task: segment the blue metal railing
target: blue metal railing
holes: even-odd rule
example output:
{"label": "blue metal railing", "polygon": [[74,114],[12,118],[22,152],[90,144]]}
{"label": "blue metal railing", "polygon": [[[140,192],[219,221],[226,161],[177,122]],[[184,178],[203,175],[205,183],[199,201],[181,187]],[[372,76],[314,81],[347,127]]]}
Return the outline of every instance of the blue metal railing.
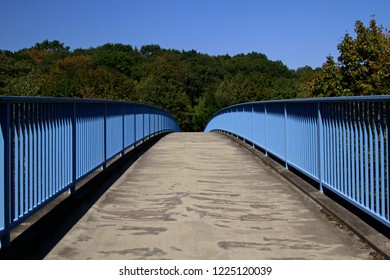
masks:
{"label": "blue metal railing", "polygon": [[143,104],[114,101],[79,99],[47,98],[0,97],[0,236],[2,246],[8,246],[10,239],[10,233],[13,228],[53,199],[65,191],[69,190],[74,193],[76,183],[98,168],[105,167],[107,162],[114,157],[125,152],[126,148],[134,147],[139,142],[161,133],[181,130],[171,115],[161,109]]}
{"label": "blue metal railing", "polygon": [[332,98],[303,99],[257,102],[240,104],[222,109],[211,118],[206,127],[205,131],[221,131],[234,134],[247,140],[264,150],[266,154],[272,155],[283,161],[286,167],[292,167],[319,183],[321,192],[324,188],[340,196],[390,228],[390,146],[389,139],[390,109],[390,96],[369,96],[367,97]]}

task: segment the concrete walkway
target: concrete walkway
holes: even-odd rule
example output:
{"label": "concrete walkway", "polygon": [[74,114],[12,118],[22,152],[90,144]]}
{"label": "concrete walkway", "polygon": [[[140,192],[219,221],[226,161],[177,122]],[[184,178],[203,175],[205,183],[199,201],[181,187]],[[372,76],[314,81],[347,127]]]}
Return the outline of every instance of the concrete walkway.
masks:
{"label": "concrete walkway", "polygon": [[141,157],[100,199],[57,245],[45,259],[373,259],[370,255],[371,249],[363,243],[355,236],[331,222],[320,212],[321,208],[258,159],[230,139],[222,135],[213,133],[176,133],[166,136]]}

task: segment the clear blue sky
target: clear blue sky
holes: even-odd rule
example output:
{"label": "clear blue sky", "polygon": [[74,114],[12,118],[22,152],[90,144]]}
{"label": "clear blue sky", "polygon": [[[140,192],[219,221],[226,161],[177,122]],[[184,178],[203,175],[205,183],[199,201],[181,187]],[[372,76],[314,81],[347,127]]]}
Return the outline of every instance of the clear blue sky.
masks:
{"label": "clear blue sky", "polygon": [[307,65],[314,67],[321,66],[329,54],[337,57],[337,46],[346,32],[353,34],[355,21],[359,19],[367,25],[371,15],[375,15],[377,22],[390,30],[390,0],[172,0],[68,0],[64,1],[50,0],[0,0],[0,49],[14,51],[30,47],[44,40],[59,40],[72,49],[94,47],[108,43],[121,43],[139,47],[146,44],[158,44],[162,47],[180,50],[194,50],[212,55],[247,53],[253,51],[266,54],[270,60],[280,60],[290,68],[295,68]]}

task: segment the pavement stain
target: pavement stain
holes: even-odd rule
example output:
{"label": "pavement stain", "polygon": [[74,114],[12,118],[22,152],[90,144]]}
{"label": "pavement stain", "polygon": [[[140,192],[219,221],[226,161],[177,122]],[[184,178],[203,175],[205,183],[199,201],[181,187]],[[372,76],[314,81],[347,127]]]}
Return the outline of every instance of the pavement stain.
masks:
{"label": "pavement stain", "polygon": [[226,250],[234,249],[238,248],[243,249],[253,249],[261,251],[282,250],[303,250],[316,251],[330,249],[333,247],[331,246],[312,242],[308,242],[304,240],[285,239],[269,238],[264,238],[265,242],[261,243],[232,241],[224,241],[218,242],[218,246]]}
{"label": "pavement stain", "polygon": [[98,252],[100,253],[107,256],[116,255],[121,255],[123,256],[130,255],[134,256],[139,259],[154,258],[160,258],[168,254],[161,249],[153,247],[155,248],[135,248],[118,250],[106,251],[102,251]]}
{"label": "pavement stain", "polygon": [[229,212],[248,212],[248,210],[246,209],[233,208],[217,206],[212,206],[198,205],[194,204],[194,206],[199,208],[211,210],[215,210]]}
{"label": "pavement stain", "polygon": [[[219,220],[223,219],[227,220],[225,219],[235,220],[235,217],[227,215],[226,213],[217,213],[204,210],[199,210],[203,208],[202,206],[197,206],[200,208],[198,209],[193,208],[189,207],[185,207],[188,212],[194,212],[199,215],[200,218],[209,217],[214,218]],[[194,206],[196,206],[195,204]]]}
{"label": "pavement stain", "polygon": [[98,209],[98,212],[109,215],[110,216],[101,216],[101,219],[112,220],[148,221],[173,221],[173,220],[168,213],[165,213],[165,210],[152,210],[148,209],[130,210],[112,210]]}
{"label": "pavement stain", "polygon": [[261,231],[266,230],[273,230],[273,228],[271,227],[263,227],[265,228],[257,227],[250,227],[250,229],[259,230]]}
{"label": "pavement stain", "polygon": [[65,246],[60,250],[59,255],[62,257],[66,259],[71,259],[78,255],[79,254],[79,250],[76,248],[68,246]]}
{"label": "pavement stain", "polygon": [[284,220],[282,219],[276,219],[270,215],[266,214],[265,215],[261,214],[250,214],[242,216],[240,218],[241,221],[267,221]]}
{"label": "pavement stain", "polygon": [[261,203],[254,203],[256,204],[252,204],[248,205],[252,208],[257,209],[274,209],[277,207],[273,205],[269,205]]}
{"label": "pavement stain", "polygon": [[118,229],[122,231],[127,231],[131,232],[132,235],[157,235],[167,230],[167,228],[161,227],[138,227],[128,226],[124,226]]}
{"label": "pavement stain", "polygon": [[[145,201],[152,202],[153,204],[157,204],[161,207],[165,207],[174,208],[178,205],[182,204],[182,198],[186,196],[186,194],[177,193],[175,195],[163,198],[146,199]],[[166,195],[165,193],[164,195]]]}
{"label": "pavement stain", "polygon": [[236,248],[241,248],[239,249],[245,248],[250,249],[254,249],[262,251],[271,251],[270,244],[264,244],[248,242],[238,242],[232,241],[234,242],[228,241],[220,241],[222,242],[218,242],[218,246],[223,249],[228,250]]}
{"label": "pavement stain", "polygon": [[203,201],[211,201],[211,203],[215,204],[219,203],[220,204],[231,204],[232,202],[231,200],[223,199],[221,199],[210,197],[205,196],[191,195],[190,198]]}
{"label": "pavement stain", "polygon": [[83,234],[82,234],[78,236],[78,241],[81,242],[86,242],[92,239],[93,239],[93,238],[87,235]]}

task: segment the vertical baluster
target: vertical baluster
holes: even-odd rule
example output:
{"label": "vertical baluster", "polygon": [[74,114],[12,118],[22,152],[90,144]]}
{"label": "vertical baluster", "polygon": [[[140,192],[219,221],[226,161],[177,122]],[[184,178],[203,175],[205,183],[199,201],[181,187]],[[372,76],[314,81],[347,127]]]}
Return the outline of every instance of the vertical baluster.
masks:
{"label": "vertical baluster", "polygon": [[342,168],[341,147],[342,139],[341,114],[341,107],[340,103],[336,103],[336,114],[337,118],[336,127],[336,138],[335,142],[336,146],[336,157],[337,185],[337,190],[341,191],[342,178],[341,174]]}
{"label": "vertical baluster", "polygon": [[37,164],[38,166],[37,148],[38,144],[37,135],[37,103],[32,103],[32,128],[33,138],[32,136],[33,141],[32,145],[33,149],[32,148],[33,164],[32,168],[33,172],[32,179],[33,183],[34,195],[34,207],[37,207],[38,203],[38,183],[37,181],[38,177]]}
{"label": "vertical baluster", "polygon": [[20,135],[20,121],[19,104],[13,104],[14,114],[13,118],[12,116],[13,121],[14,147],[14,154],[13,158],[14,164],[13,162],[14,170],[14,179],[13,177],[14,183],[14,221],[18,220],[20,215],[20,159],[20,155],[19,157],[20,151],[20,145],[19,141]]}
{"label": "vertical baluster", "polygon": [[21,205],[21,214],[24,215],[27,211],[28,207],[27,202],[28,204],[28,196],[25,179],[26,169],[26,165],[25,167],[26,161],[25,155],[26,147],[26,137],[25,116],[25,104],[21,103],[20,104],[20,118],[21,126],[20,124],[21,129],[20,146],[20,156],[19,161],[21,165],[20,168],[20,184],[22,192],[23,193],[21,203],[24,205]]}
{"label": "vertical baluster", "polygon": [[342,178],[342,186],[341,184],[343,194],[347,194],[348,178],[347,173],[348,175],[347,164],[347,148],[348,150],[347,143],[347,129],[346,108],[346,104],[344,101],[342,104],[342,110],[341,114],[342,122],[342,149],[341,147],[342,155],[342,170],[341,174]]}
{"label": "vertical baluster", "polygon": [[379,214],[383,217],[385,217],[385,207],[386,209],[385,200],[385,169],[385,148],[384,144],[385,140],[384,133],[384,120],[385,118],[384,113],[384,109],[383,111],[385,104],[381,102],[378,104],[380,107],[380,115],[379,113],[380,119],[379,129],[380,135],[380,187],[380,205]]}
{"label": "vertical baluster", "polygon": [[40,171],[40,166],[41,162],[40,155],[40,147],[41,143],[40,138],[40,103],[35,103],[35,133],[36,133],[35,137],[36,141],[35,152],[35,180],[36,184],[37,200],[37,206],[38,206],[42,203],[41,196],[41,186],[40,182],[41,178]]}
{"label": "vertical baluster", "polygon": [[389,132],[390,126],[390,106],[389,102],[385,102],[386,110],[385,108],[386,124],[386,146],[385,144],[386,150],[386,162],[385,160],[386,166],[386,181],[385,188],[386,186],[385,194],[387,194],[386,201],[387,199],[386,211],[387,215],[386,218],[389,223],[390,221],[390,138],[389,140],[390,134],[390,130]]}
{"label": "vertical baluster", "polygon": [[323,141],[322,145],[323,153],[323,160],[322,167],[323,165],[322,173],[323,183],[328,184],[329,184],[328,177],[328,173],[329,171],[328,166],[330,159],[329,161],[328,154],[328,145],[329,147],[328,138],[328,121],[327,117],[326,112],[327,111],[324,103],[320,103],[319,106],[320,106],[320,110],[322,122],[322,126],[323,132],[322,137]]}
{"label": "vertical baluster", "polygon": [[355,138],[354,129],[353,106],[352,102],[349,102],[349,130],[350,128],[349,135],[349,147],[350,154],[349,159],[350,171],[349,186],[350,190],[349,194],[350,198],[354,200],[355,199],[354,188],[355,167],[354,161],[355,153],[355,146],[354,142]]}
{"label": "vertical baluster", "polygon": [[5,104],[0,104],[0,149],[1,147],[0,156],[0,161],[3,161],[3,165],[0,174],[0,205],[1,209],[0,214],[0,231],[4,231],[0,236],[0,245],[6,247],[10,245],[10,235],[12,220],[12,182],[10,174],[11,174],[12,154],[12,140],[13,134],[11,130],[13,124],[13,118],[12,105],[8,102]]}
{"label": "vertical baluster", "polygon": [[353,199],[357,202],[358,202],[358,198],[357,200],[358,194],[358,180],[356,179],[358,175],[357,176],[359,169],[359,162],[358,157],[359,159],[358,142],[358,133],[357,112],[357,103],[353,102],[352,105],[351,120],[352,118],[352,128],[353,136],[352,143],[353,155],[352,160],[353,170],[352,183],[353,195]]}
{"label": "vertical baluster", "polygon": [[370,177],[370,189],[369,193],[370,199],[370,208],[373,212],[374,210],[374,197],[375,190],[374,186],[375,182],[374,177],[375,170],[374,155],[374,146],[373,117],[374,112],[372,103],[369,103],[369,133],[370,151],[369,149],[370,157],[370,171],[369,169]]}
{"label": "vertical baluster", "polygon": [[379,144],[378,131],[378,127],[379,123],[378,118],[379,111],[378,110],[378,103],[376,102],[372,105],[374,105],[373,125],[374,131],[374,141],[375,145],[374,147],[375,151],[374,156],[375,167],[374,168],[375,172],[374,177],[375,175],[374,183],[375,181],[375,189],[373,194],[374,198],[374,202],[375,208],[373,206],[372,210],[374,210],[378,215],[380,206],[379,191],[380,182],[379,173],[379,166],[380,162],[379,153]]}
{"label": "vertical baluster", "polygon": [[369,196],[370,180],[369,172],[370,160],[370,144],[369,140],[370,130],[369,120],[370,116],[370,103],[366,101],[365,106],[364,122],[365,126],[364,133],[365,153],[365,205],[369,210],[370,206],[370,200]]}
{"label": "vertical baluster", "polygon": [[352,154],[351,158],[352,172],[351,181],[352,195],[352,199],[357,202],[357,188],[356,175],[358,171],[358,160],[357,139],[358,135],[357,133],[357,129],[356,110],[357,110],[355,102],[351,102],[351,113],[350,111],[351,118],[351,134],[352,132],[351,143]]}
{"label": "vertical baluster", "polygon": [[359,114],[359,137],[360,157],[360,172],[358,181],[360,185],[360,203],[365,206],[364,193],[364,187],[365,183],[364,168],[365,163],[364,158],[364,136],[363,132],[365,128],[364,127],[364,112],[363,108],[364,104],[362,101],[359,105],[358,116]]}

